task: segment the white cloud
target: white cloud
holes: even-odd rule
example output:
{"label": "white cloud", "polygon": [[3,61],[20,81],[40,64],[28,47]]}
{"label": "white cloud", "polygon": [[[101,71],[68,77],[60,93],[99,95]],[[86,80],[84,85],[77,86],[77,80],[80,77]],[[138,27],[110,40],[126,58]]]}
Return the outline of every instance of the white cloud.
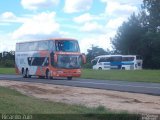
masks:
{"label": "white cloud", "polygon": [[111,49],[111,44],[110,37],[113,35],[112,31],[111,33],[103,34],[97,35],[99,36],[95,35],[86,37],[81,39],[79,42],[81,50],[81,52],[86,53],[87,52],[87,48],[88,49],[93,45],[98,46],[106,50],[107,49]]}
{"label": "white cloud", "polygon": [[5,12],[1,14],[0,15],[0,24],[3,25],[10,25],[12,23],[23,23],[29,19],[26,17],[18,17],[12,12],[7,11],[9,12]]}
{"label": "white cloud", "polygon": [[11,34],[10,33],[6,34],[7,33],[1,33],[0,36],[0,52],[4,51],[8,51],[15,50],[15,48],[16,40],[12,39],[11,38]]}
{"label": "white cloud", "polygon": [[81,27],[80,30],[84,32],[93,32],[91,33],[95,32],[93,33],[99,33],[103,32],[103,26],[99,24],[96,22],[88,22],[84,24],[85,25]]}
{"label": "white cloud", "polygon": [[16,15],[15,17],[14,13],[10,12],[4,12],[1,16],[2,19],[16,19]]}
{"label": "white cloud", "polygon": [[106,29],[113,30],[115,30],[115,32],[117,28],[122,25],[123,22],[127,20],[127,18],[119,17],[118,18],[112,19],[109,20],[106,26]]}
{"label": "white cloud", "polygon": [[50,37],[59,36],[60,36],[59,28],[61,27],[59,25],[55,20],[56,13],[54,12],[47,13],[43,12],[43,13],[38,14],[29,19],[23,23],[21,27],[20,27],[16,30],[13,32],[13,38],[16,39],[41,39]]}
{"label": "white cloud", "polygon": [[107,2],[106,12],[110,15],[121,15],[121,16],[125,15],[129,15],[133,13],[134,12],[138,11],[138,8],[135,6],[126,4],[122,4],[117,2]]}
{"label": "white cloud", "polygon": [[86,13],[81,15],[77,17],[76,16],[73,20],[75,21],[73,22],[79,23],[83,23],[88,22],[94,20],[99,20],[101,18],[99,16],[91,15],[90,13]]}
{"label": "white cloud", "polygon": [[58,5],[59,1],[60,0],[21,0],[21,3],[24,8],[30,10],[36,10],[40,8],[44,8],[53,7],[57,5]]}
{"label": "white cloud", "polygon": [[92,5],[93,0],[65,0],[65,3],[64,12],[69,13],[79,12],[82,11],[86,11],[90,9]]}
{"label": "white cloud", "polygon": [[110,2],[117,2],[121,4],[122,4],[135,5],[133,6],[138,5],[142,4],[143,0],[100,0],[103,2],[107,2],[105,3]]}
{"label": "white cloud", "polygon": [[103,1],[106,5],[106,10],[105,10],[107,15],[118,17],[123,16],[127,18],[128,17],[134,12],[135,12],[137,13],[139,9],[141,4],[142,4],[143,0],[101,0],[102,3]]}

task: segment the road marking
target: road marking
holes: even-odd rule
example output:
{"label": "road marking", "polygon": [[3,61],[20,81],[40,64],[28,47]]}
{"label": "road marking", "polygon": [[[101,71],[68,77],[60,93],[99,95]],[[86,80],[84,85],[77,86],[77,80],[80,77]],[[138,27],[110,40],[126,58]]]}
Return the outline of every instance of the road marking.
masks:
{"label": "road marking", "polygon": [[116,84],[110,83],[98,83],[92,82],[88,82],[74,81],[66,81],[68,82],[72,82],[86,84],[86,83],[91,84],[100,84],[105,85],[103,84],[108,85],[121,86],[134,87],[135,87],[138,88],[136,87],[141,88],[154,89],[160,89],[160,87],[153,87],[141,86],[127,85]]}

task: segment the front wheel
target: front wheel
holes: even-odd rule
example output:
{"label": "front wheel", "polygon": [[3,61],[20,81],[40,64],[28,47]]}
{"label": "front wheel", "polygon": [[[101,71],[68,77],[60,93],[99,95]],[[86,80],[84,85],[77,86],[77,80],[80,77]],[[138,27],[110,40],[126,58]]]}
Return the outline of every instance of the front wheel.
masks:
{"label": "front wheel", "polygon": [[67,77],[68,80],[72,80],[72,77]]}
{"label": "front wheel", "polygon": [[26,72],[26,76],[27,78],[31,78],[31,75],[29,75],[29,70],[27,68]]}
{"label": "front wheel", "polygon": [[48,69],[46,72],[46,77],[45,75],[46,79],[48,79],[50,78],[50,73]]}
{"label": "front wheel", "polygon": [[98,70],[102,70],[101,66],[100,68],[99,66]]}
{"label": "front wheel", "polygon": [[23,68],[22,73],[23,78],[26,78],[27,77],[26,72]]}

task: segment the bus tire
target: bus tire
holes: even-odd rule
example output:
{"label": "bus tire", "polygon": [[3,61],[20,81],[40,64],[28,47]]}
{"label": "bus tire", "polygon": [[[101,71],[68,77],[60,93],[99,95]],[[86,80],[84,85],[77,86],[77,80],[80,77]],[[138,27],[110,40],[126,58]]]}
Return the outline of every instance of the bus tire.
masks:
{"label": "bus tire", "polygon": [[122,67],[122,70],[125,70],[125,67]]}
{"label": "bus tire", "polygon": [[26,72],[26,78],[31,78],[31,75],[29,75],[29,71],[27,67]]}
{"label": "bus tire", "polygon": [[72,80],[72,77],[67,77],[68,80]]}
{"label": "bus tire", "polygon": [[26,72],[24,68],[22,68],[22,74],[23,78],[24,78],[28,77],[26,76]]}
{"label": "bus tire", "polygon": [[46,79],[50,79],[50,73],[48,69],[46,71],[46,76],[45,77]]}
{"label": "bus tire", "polygon": [[98,70],[102,70],[101,66],[100,68],[99,66]]}

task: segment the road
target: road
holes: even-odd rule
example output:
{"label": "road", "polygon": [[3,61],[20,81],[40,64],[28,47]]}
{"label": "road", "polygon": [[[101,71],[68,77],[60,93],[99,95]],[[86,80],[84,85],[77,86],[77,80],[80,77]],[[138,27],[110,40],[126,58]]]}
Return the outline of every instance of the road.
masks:
{"label": "road", "polygon": [[70,86],[81,87],[92,88],[101,89],[110,90],[126,92],[139,93],[146,94],[155,95],[159,96],[160,94],[160,83],[154,83],[136,82],[132,82],[112,80],[100,80],[86,79],[74,78],[73,80],[59,79],[50,79],[52,80],[44,79],[39,79],[35,77],[31,78],[22,78],[21,76],[17,75],[1,75],[0,73],[0,80],[5,80],[22,81],[26,82],[41,83],[48,84],[63,85]]}

